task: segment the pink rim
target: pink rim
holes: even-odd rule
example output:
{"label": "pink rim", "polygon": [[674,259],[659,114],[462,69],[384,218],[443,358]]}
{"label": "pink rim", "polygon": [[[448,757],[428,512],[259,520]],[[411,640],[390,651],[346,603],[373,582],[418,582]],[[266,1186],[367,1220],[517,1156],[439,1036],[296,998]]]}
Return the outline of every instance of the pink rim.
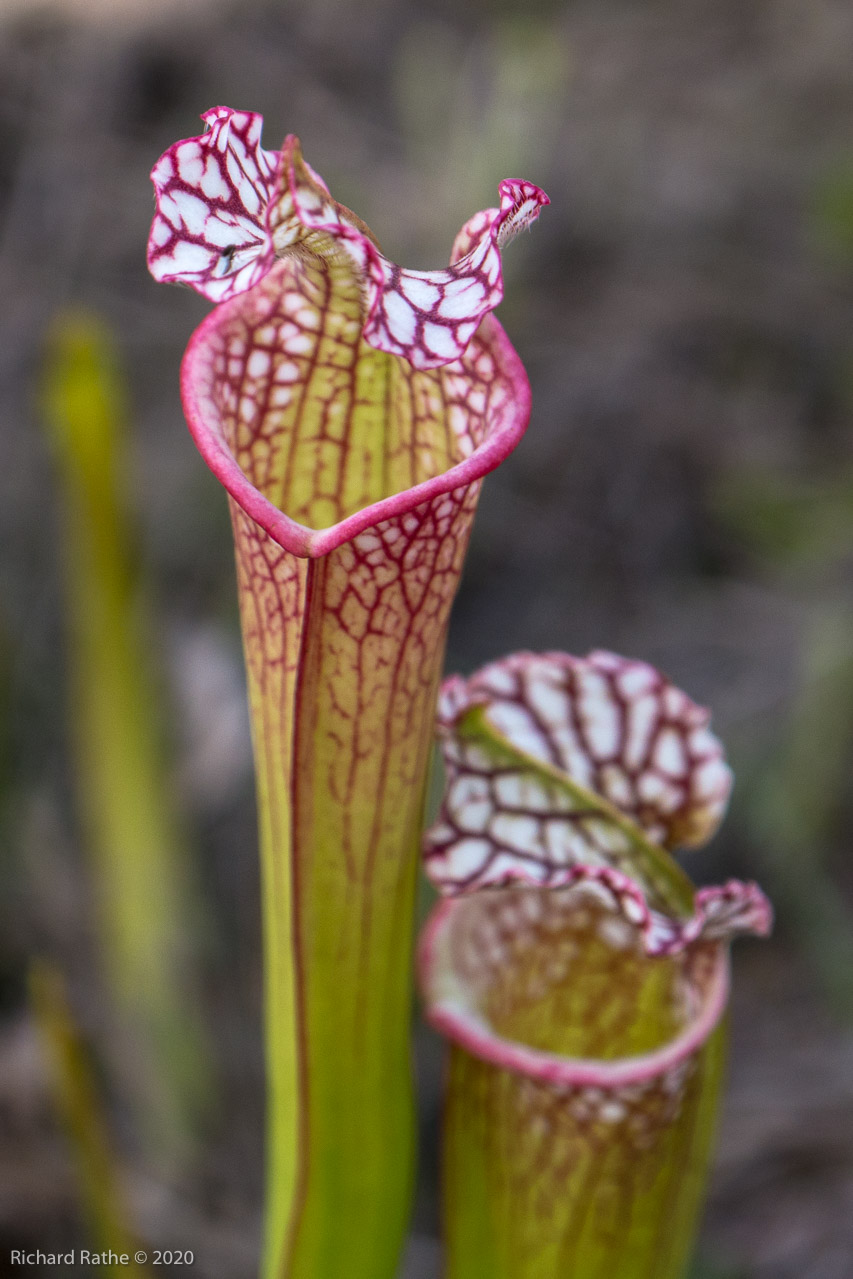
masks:
{"label": "pink rim", "polygon": [[418,952],[418,966],[428,1021],[434,1028],[474,1056],[503,1069],[552,1085],[616,1088],[659,1077],[680,1065],[702,1046],[722,1017],[729,994],[729,960],[727,943],[716,942],[715,970],[700,1014],[684,1032],[655,1052],[611,1062],[585,1058],[570,1058],[535,1050],[487,1031],[468,1014],[440,1001],[433,1004],[431,997],[434,973],[438,962],[436,952],[447,929],[452,912],[471,898],[467,896],[445,899],[434,910],[422,934]]}
{"label": "pink rim", "polygon": [[312,529],[295,521],[277,508],[250,483],[209,422],[218,412],[203,388],[208,381],[212,354],[209,339],[219,325],[228,319],[231,309],[244,304],[251,290],[217,306],[191,336],[181,368],[181,393],[189,430],[206,464],[239,506],[285,550],[300,557],[317,558],[349,542],[356,535],[382,521],[408,513],[430,499],[467,486],[494,470],[514,449],[525,432],[530,417],[530,387],[523,365],[498,321],[491,315],[484,318],[478,331],[496,362],[500,373],[512,387],[511,412],[490,431],[488,437],[465,460],[433,478],[370,505],[326,529]]}

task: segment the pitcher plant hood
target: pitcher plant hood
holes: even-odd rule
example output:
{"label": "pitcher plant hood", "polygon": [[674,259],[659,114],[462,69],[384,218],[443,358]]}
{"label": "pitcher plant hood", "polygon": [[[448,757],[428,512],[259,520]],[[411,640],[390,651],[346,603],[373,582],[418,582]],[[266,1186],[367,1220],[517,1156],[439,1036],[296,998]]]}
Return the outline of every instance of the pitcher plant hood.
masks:
{"label": "pitcher plant hood", "polygon": [[531,182],[510,179],[500,183],[500,207],[476,213],[459,233],[449,268],[425,272],[402,269],[384,258],[370,229],[351,211],[333,200],[325,183],[302,157],[298,138],[289,134],[279,154],[261,149],[262,116],[218,106],[203,114],[208,133],[176,144],[164,153],[151,172],[157,195],[157,211],[149,238],[148,261],[152,275],[159,281],[188,284],[213,302],[222,302],[259,282],[283,255],[302,253],[350,262],[364,290],[364,337],[374,348],[405,356],[416,368],[438,367],[462,355],[480,320],[501,302],[503,291],[500,250],[521,230],[530,226],[549,197]]}
{"label": "pitcher plant hood", "polygon": [[[535,219],[548,197],[530,182],[502,182],[500,207],[475,214],[457,236],[449,268],[431,272],[408,272],[386,261],[363,222],[331,198],[324,183],[302,159],[297,138],[287,137],[280,155],[260,148],[261,116],[220,107],[205,113],[208,133],[173,145],[153,168],[157,207],[149,244],[149,266],[156,279],[189,285],[213,301],[233,303],[216,309],[190,343],[184,367],[183,394],[190,427],[207,462],[240,504],[287,549],[298,555],[320,555],[379,519],[469,483],[495,467],[517,443],[529,416],[529,388],[521,365],[497,322],[481,323],[503,295],[499,248]],[[269,440],[272,427],[293,437],[286,457],[268,457],[266,471],[281,467],[285,490],[295,475],[300,490],[313,483],[311,498],[293,502],[291,493],[248,483],[238,451],[252,445],[255,429],[265,433],[255,447],[281,454]],[[380,410],[394,421],[398,439],[371,441],[366,437]],[[384,444],[385,477],[377,475],[379,443]],[[397,357],[393,362],[376,358],[374,352]],[[240,416],[240,440],[232,423]]]}

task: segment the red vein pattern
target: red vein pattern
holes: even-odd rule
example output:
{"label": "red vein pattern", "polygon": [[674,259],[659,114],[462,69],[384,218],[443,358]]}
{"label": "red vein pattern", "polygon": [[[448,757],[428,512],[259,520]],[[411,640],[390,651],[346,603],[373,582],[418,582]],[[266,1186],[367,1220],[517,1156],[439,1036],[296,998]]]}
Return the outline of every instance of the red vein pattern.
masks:
{"label": "red vein pattern", "polygon": [[520,751],[555,767],[598,794],[637,824],[653,840],[668,848],[701,846],[713,835],[726,809],[732,780],[719,740],[709,731],[710,715],[647,663],[596,650],[583,659],[560,653],[517,654],[482,668],[469,681],[448,680],[440,704],[440,724],[451,729],[454,718],[468,705],[485,704],[489,721]]}
{"label": "red vein pattern", "polygon": [[462,357],[482,318],[498,305],[503,295],[500,250],[520,231],[530,226],[549,199],[534,183],[506,179],[499,186],[500,206],[474,215],[457,238],[450,267],[428,272],[405,270],[383,257],[369,229],[356,215],[332,199],[325,184],[301,156],[298,138],[287,136],[280,155],[260,148],[262,116],[218,106],[203,114],[208,133],[176,143],[158,161],[151,174],[158,200],[148,248],[149,268],[157,280],[187,284],[211,300],[221,302],[254,285],[271,270],[277,258],[299,255],[347,265],[360,290],[364,339],[374,348],[402,356],[417,369],[435,368]]}
{"label": "red vein pattern", "polygon": [[445,792],[437,820],[423,838],[426,872],[441,891],[452,893],[522,881],[558,889],[583,878],[607,885],[640,931],[649,955],[675,953],[705,935],[721,937],[770,931],[770,905],[755,884],[731,880],[724,887],[700,890],[687,917],[677,891],[683,886],[673,862],[652,841],[688,829],[694,846],[716,829],[730,789],[731,776],[719,741],[708,731],[709,714],[645,663],[598,651],[583,659],[564,654],[516,654],[479,670],[467,681],[453,676],[444,683],[439,701],[438,726],[445,768]]}
{"label": "red vein pattern", "polygon": [[[612,868],[634,879],[653,908],[681,915],[691,899],[690,884],[663,850],[681,841],[697,846],[715,831],[727,801],[732,779],[719,742],[708,730],[709,714],[645,663],[598,651],[583,659],[560,653],[516,654],[483,668],[466,681],[455,676],[445,681],[439,701],[438,725],[447,781],[438,819],[424,839],[426,872],[442,891],[457,892],[523,878],[546,884],[561,883],[574,867]],[[741,906],[750,931],[756,903],[754,886],[743,885]],[[695,920],[679,920],[678,931],[695,927]],[[660,938],[665,930],[654,927],[649,934]]]}
{"label": "red vein pattern", "polygon": [[267,272],[273,251],[262,216],[278,164],[278,155],[260,148],[262,116],[217,106],[201,115],[210,132],[176,144],[161,156],[151,173],[157,196],[157,209],[149,237],[148,264],[152,274],[158,281],[187,283],[215,303],[250,287]]}
{"label": "red vein pattern", "polygon": [[483,731],[480,717],[462,711],[452,731],[445,726],[440,736],[447,782],[440,813],[424,839],[425,870],[441,892],[461,892],[523,878],[549,886],[560,883],[579,866],[597,869],[611,868],[636,879],[655,906],[680,906],[670,901],[672,874],[637,827],[619,817],[592,792],[574,785],[567,776],[554,775],[532,765],[529,757],[506,745],[504,739]]}
{"label": "red vein pattern", "polygon": [[[412,1135],[409,1091],[399,1092],[411,1069],[408,1028],[411,909],[430,733],[448,613],[458,580],[479,485],[444,495],[401,516],[389,518],[318,560],[297,559],[278,545],[232,502],[263,821],[268,823],[265,891],[280,913],[273,927],[287,933],[296,971],[283,959],[267,979],[287,990],[302,1041],[296,1072],[273,1081],[272,1105],[287,1111],[287,1143],[299,1152],[295,1201],[275,1251],[281,1275],[315,1274],[317,1239],[327,1234],[331,1213],[341,1240],[341,1260],[324,1261],[325,1274],[391,1273],[406,1219]],[[291,895],[290,919],[282,918],[281,902]],[[330,1165],[306,1152],[329,1151]]]}
{"label": "red vein pattern", "polygon": [[[290,139],[277,163],[275,192],[269,197],[273,157],[260,149],[260,118],[223,109],[208,113],[211,133],[171,149],[154,170],[160,208],[152,231],[151,266],[158,279],[181,279],[221,302],[191,339],[181,372],[185,413],[199,451],[230,494],[257,768],[264,887],[270,1125],[265,1279],[390,1279],[396,1268],[408,1210],[413,1133],[408,1031],[414,888],[426,776],[445,633],[482,478],[517,445],[529,416],[529,390],[523,369],[496,320],[487,315],[452,359],[421,358],[430,342],[424,318],[406,358],[371,342],[370,323],[379,323],[409,287],[401,273],[373,305],[368,294],[385,269],[366,228],[333,201]],[[491,270],[500,238],[528,213],[509,205],[480,229],[488,246],[475,270]],[[209,186],[207,219],[195,225],[194,183]],[[244,237],[225,263],[212,250],[238,230]],[[445,316],[460,347],[460,316]]]}
{"label": "red vein pattern", "polygon": [[[717,1055],[704,1050],[682,1067],[683,1084],[675,1098],[670,1090],[677,1075],[622,1089],[618,1101],[596,1087],[565,1088],[560,1097],[548,1086],[494,1068],[454,1047],[450,1054],[445,1122],[446,1164],[444,1196],[448,1279],[465,1279],[484,1258],[493,1279],[536,1279],[540,1276],[569,1276],[573,1279],[681,1279],[697,1209],[696,1187],[707,1163],[707,1096],[717,1085]],[[480,1194],[489,1211],[477,1222],[458,1208],[466,1195]],[[647,1208],[653,1196],[664,1204],[651,1219]]]}

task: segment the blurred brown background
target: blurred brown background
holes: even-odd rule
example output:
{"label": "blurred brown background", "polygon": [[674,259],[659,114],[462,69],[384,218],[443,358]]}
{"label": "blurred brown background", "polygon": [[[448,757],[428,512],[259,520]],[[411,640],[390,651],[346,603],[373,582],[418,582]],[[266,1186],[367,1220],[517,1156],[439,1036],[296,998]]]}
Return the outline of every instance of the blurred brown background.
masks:
{"label": "blurred brown background", "polygon": [[[194,942],[224,1098],[184,1176],[170,1179],[139,1156],[118,1080],[103,1074],[137,1223],[150,1245],[194,1249],[198,1279],[246,1279],[254,1272],[261,1190],[262,1092],[256,851],[251,766],[225,497],[195,453],[181,419],[177,374],[185,341],[208,307],[197,295],[153,284],[143,253],[153,204],[147,171],[167,144],[199,131],[198,113],[217,103],[263,112],[267,148],[293,130],[337,197],[365,218],[392,259],[414,268],[442,265],[461,221],[493,202],[500,177],[529,177],[553,198],[533,233],[509,250],[502,320],[530,372],[535,406],[527,439],[486,485],[452,629],[448,667],[463,671],[513,648],[612,649],[653,661],[713,712],[739,775],[730,818],[710,849],[691,861],[697,878],[757,877],[778,905],[775,939],[737,948],[730,1087],[695,1279],[849,1279],[853,1266],[853,884],[850,866],[853,739],[853,345],[853,9],[848,0],[596,0],[566,3],[231,0],[5,0],[0,5],[0,545],[0,1275],[25,1273],[9,1264],[10,1248],[54,1250],[84,1243],[68,1149],[52,1115],[43,1060],[25,998],[28,955],[46,952],[67,972],[75,1014],[98,1055],[109,1036],[69,756],[56,478],[36,403],[46,331],[62,307],[86,305],[109,325],[128,384],[139,574],[153,605],[174,780],[206,904],[208,927]],[[438,1275],[436,1177],[440,1045],[419,1031],[424,1158],[407,1279]]]}

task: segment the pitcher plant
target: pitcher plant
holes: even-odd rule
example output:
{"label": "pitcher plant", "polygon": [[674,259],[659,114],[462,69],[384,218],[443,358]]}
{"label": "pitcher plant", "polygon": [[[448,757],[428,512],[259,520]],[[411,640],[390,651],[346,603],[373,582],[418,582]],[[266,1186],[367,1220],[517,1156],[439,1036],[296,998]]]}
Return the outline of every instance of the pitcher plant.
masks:
{"label": "pitcher plant", "polygon": [[449,1279],[680,1279],[690,1247],[708,1164],[724,1049],[723,1017],[728,993],[728,940],[737,933],[767,934],[772,919],[769,904],[756,885],[737,881],[695,891],[671,851],[699,846],[715,831],[726,805],[732,778],[704,711],[649,665],[597,651],[582,659],[558,653],[518,654],[444,685],[438,716],[447,783],[442,811],[426,839],[426,868],[446,899],[434,910],[421,943],[421,976],[429,1019],[451,1042],[445,1122],[444,1209]]}
{"label": "pitcher plant", "polygon": [[409,1037],[414,889],[434,712],[448,619],[482,479],[514,449],[528,424],[530,397],[524,369],[492,311],[502,298],[501,248],[535,219],[548,198],[528,181],[501,182],[499,206],[476,214],[457,236],[449,267],[427,272],[404,270],[385,259],[365,223],[333,199],[290,135],[279,152],[261,149],[261,116],[217,106],[203,115],[209,131],[171,146],[152,170],[158,205],[149,243],[149,267],[156,279],[189,285],[217,305],[190,340],[182,368],[182,397],[189,427],[203,458],[227,491],[233,525],[256,766],[261,843],[269,1116],[265,1278],[274,1279],[392,1279],[409,1208],[413,1155],[413,1112]]}

